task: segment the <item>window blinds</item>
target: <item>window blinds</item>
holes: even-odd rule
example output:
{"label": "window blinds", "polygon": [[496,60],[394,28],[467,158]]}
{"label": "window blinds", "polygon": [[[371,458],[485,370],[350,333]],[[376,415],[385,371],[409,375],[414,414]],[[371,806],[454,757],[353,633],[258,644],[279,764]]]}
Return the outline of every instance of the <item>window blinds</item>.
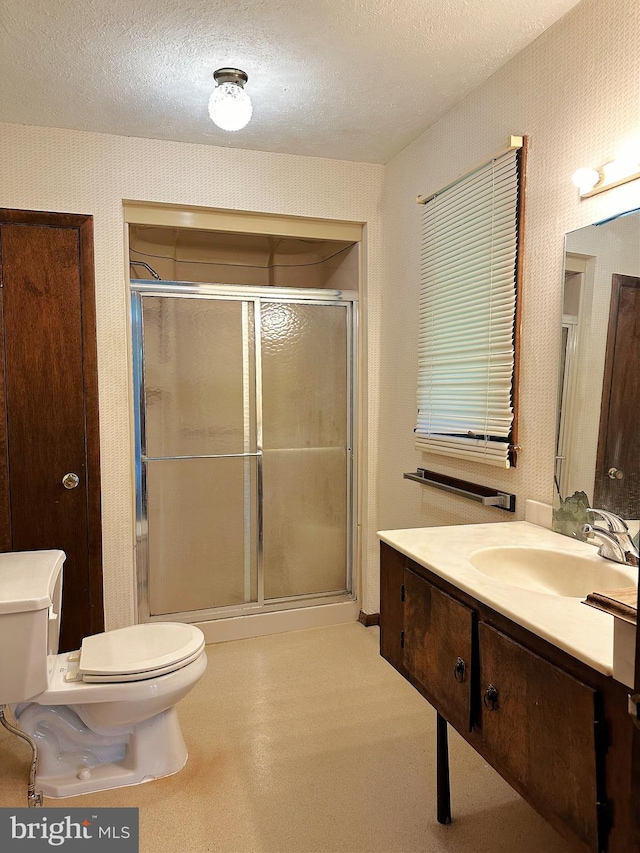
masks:
{"label": "window blinds", "polygon": [[514,329],[518,235],[519,151],[512,150],[452,185],[424,204],[422,230],[420,312],[416,447],[424,451],[509,467],[509,444],[513,421]]}

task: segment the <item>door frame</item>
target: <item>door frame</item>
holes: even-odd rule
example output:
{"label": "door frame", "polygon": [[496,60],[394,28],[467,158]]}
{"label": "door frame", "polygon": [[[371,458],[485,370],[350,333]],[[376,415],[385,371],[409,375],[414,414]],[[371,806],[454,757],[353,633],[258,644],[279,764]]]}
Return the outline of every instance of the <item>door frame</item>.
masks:
{"label": "door frame", "polygon": [[570,478],[572,459],[572,430],[574,419],[575,391],[577,370],[578,319],[576,315],[563,314],[561,330],[567,329],[567,338],[564,350],[564,370],[562,386],[559,390],[559,404],[554,475],[557,488],[561,499],[565,498],[568,493],[567,484]]}
{"label": "door frame", "polygon": [[[297,288],[284,288],[131,279],[131,320],[133,351],[133,397],[134,401],[136,530],[135,566],[138,622],[147,622],[172,620],[198,623],[249,615],[256,615],[356,600],[356,560],[358,537],[358,405],[358,292]],[[145,401],[143,358],[142,300],[143,296],[216,299],[241,301],[297,303],[323,305],[345,305],[347,313],[347,348],[348,382],[347,441],[349,449],[347,460],[347,508],[346,576],[345,591],[309,594],[265,600],[261,594],[257,602],[154,616],[150,614],[147,511],[144,456],[145,436],[143,417]],[[258,559],[258,589],[262,590],[264,579],[261,575],[262,551],[261,506],[262,495],[261,472],[261,448],[257,454],[248,454],[258,457]]]}
{"label": "door frame", "polygon": [[[90,633],[98,633],[104,630],[101,500],[99,409],[94,262],[93,216],[86,214],[77,214],[0,208],[0,225],[12,225],[77,229],[79,251],[78,264],[81,292],[82,318],[83,374],[86,470],[86,502],[88,527],[89,609]],[[9,502],[10,476],[7,453],[0,453],[0,549],[11,550],[10,533]],[[4,358],[0,358],[0,445],[6,447],[6,435],[7,415],[4,366]],[[2,257],[0,244],[0,290],[3,307]]]}

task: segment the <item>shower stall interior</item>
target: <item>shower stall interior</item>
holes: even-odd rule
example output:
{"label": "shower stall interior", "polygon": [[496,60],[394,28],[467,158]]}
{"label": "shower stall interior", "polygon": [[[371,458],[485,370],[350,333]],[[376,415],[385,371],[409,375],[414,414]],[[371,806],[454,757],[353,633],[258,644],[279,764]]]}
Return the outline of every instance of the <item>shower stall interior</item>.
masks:
{"label": "shower stall interior", "polygon": [[136,555],[139,621],[166,620],[201,621],[348,599],[352,597],[356,507],[354,440],[357,312],[357,292],[329,289],[131,280],[136,430],[137,551]]}

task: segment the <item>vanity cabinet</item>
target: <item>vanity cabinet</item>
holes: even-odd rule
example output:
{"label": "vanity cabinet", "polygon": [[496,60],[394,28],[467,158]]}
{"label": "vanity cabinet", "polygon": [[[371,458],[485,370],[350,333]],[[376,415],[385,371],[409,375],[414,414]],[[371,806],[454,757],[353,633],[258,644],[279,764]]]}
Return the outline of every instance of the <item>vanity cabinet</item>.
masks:
{"label": "vanity cabinet", "polygon": [[597,692],[485,623],[479,623],[480,688],[482,695],[479,724],[484,744],[496,763],[518,781],[528,800],[543,813],[551,811],[594,851],[598,851],[597,729],[602,723],[596,709]]}
{"label": "vanity cabinet", "polygon": [[406,558],[398,552],[382,543],[383,560],[381,564],[380,589],[380,641],[381,655],[398,670],[401,674],[405,674],[403,661],[404,633],[404,597],[403,584]]}
{"label": "vanity cabinet", "polygon": [[427,582],[409,569],[405,569],[403,579],[405,606],[403,662],[406,670],[422,686],[424,694],[428,696],[441,715],[460,731],[470,731],[472,722],[471,706],[473,657],[472,652],[473,628],[475,616],[473,611]]}
{"label": "vanity cabinet", "polygon": [[381,653],[434,706],[440,717],[453,726],[507,781],[579,851],[629,853],[629,791],[624,780],[630,767],[631,739],[624,686],[585,665],[445,581],[382,542],[381,577]]}

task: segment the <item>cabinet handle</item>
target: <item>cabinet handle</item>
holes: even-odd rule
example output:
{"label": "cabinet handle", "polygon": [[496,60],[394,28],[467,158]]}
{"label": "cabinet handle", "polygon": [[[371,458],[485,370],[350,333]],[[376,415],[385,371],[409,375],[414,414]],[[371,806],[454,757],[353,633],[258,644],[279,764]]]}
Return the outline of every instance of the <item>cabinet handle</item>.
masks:
{"label": "cabinet handle", "polygon": [[487,688],[483,697],[483,702],[486,708],[490,711],[496,710],[498,703],[498,692],[496,688],[490,683]]}
{"label": "cabinet handle", "polygon": [[455,664],[454,669],[454,676],[455,680],[459,683],[463,683],[465,681],[466,673],[466,664],[464,660],[460,657],[458,657]]}

